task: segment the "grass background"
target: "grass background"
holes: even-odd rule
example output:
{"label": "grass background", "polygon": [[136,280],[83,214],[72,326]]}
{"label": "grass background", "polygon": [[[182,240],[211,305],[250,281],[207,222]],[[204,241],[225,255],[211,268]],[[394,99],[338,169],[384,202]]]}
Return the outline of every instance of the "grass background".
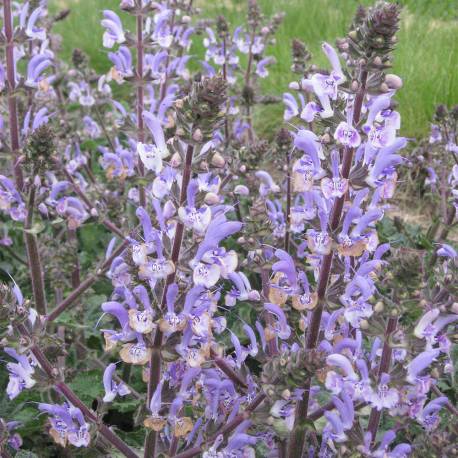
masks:
{"label": "grass background", "polygon": [[[404,86],[397,96],[403,118],[403,135],[418,137],[427,132],[435,106],[440,103],[449,105],[458,104],[458,0],[400,0],[403,9],[399,43],[395,53],[393,72],[401,76],[404,81]],[[290,51],[291,40],[297,37],[305,42],[313,54],[313,61],[324,66],[326,62],[319,49],[322,41],[333,43],[337,37],[344,36],[358,4],[371,5],[371,0],[258,0],[266,16],[283,10],[285,19],[278,32],[276,45],[270,47],[268,54],[276,57],[277,65],[271,66],[269,78],[263,82],[264,89],[271,94],[280,95],[285,91],[293,76],[289,69],[291,64]],[[92,66],[100,72],[106,71],[110,65],[102,45],[102,30],[100,23],[103,9],[109,8],[119,12],[119,0],[48,0],[52,12],[62,8],[71,8],[71,15],[63,22],[58,24],[55,29],[63,38],[62,54],[68,60],[74,47],[82,48],[90,57]],[[245,20],[246,0],[196,0],[196,5],[203,8],[201,17],[212,17],[218,14],[225,14],[233,28]],[[258,123],[265,132],[276,130],[282,121],[283,106],[277,105],[262,109],[258,116]],[[130,16],[120,13],[127,29],[133,25]],[[202,46],[198,44],[191,51],[198,57],[202,57]],[[202,37],[196,37],[196,41],[200,43]]]}

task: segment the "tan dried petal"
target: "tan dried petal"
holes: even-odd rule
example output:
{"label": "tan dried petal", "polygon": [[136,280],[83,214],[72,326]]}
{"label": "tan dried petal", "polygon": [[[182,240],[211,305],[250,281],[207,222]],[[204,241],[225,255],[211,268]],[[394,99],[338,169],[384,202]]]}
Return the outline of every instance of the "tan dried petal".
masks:
{"label": "tan dried petal", "polygon": [[298,311],[309,310],[313,310],[316,306],[318,302],[318,296],[316,292],[314,292],[309,295],[303,294],[305,295],[296,295],[292,297],[292,307]]}
{"label": "tan dried petal", "polygon": [[68,436],[66,432],[64,435],[62,435],[55,429],[53,428],[50,428],[49,433],[52,438],[56,444],[63,446],[61,447],[66,447],[67,443],[67,438]]}
{"label": "tan dried petal", "polygon": [[129,315],[129,326],[137,332],[145,334],[151,333],[155,326],[153,322],[153,316],[151,311],[147,310],[141,311],[133,309],[130,309],[128,313]]}
{"label": "tan dried petal", "polygon": [[181,437],[185,436],[190,432],[192,431],[193,427],[193,423],[190,417],[181,417],[183,418],[178,418],[175,423],[174,430],[174,436],[177,437]]}
{"label": "tan dried petal", "polygon": [[164,427],[166,423],[166,420],[162,417],[158,417],[150,416],[152,417],[147,417],[144,421],[144,426],[157,432],[161,431]]}
{"label": "tan dried petal", "polygon": [[276,272],[272,280],[272,285],[269,289],[268,298],[271,303],[276,304],[280,306],[285,304],[288,298],[288,294],[286,293],[278,286],[280,282],[285,276],[282,272]]}
{"label": "tan dried petal", "polygon": [[362,255],[367,248],[367,243],[365,239],[362,239],[350,245],[340,244],[339,244],[337,248],[340,255],[345,256],[351,256],[358,257]]}
{"label": "tan dried petal", "polygon": [[152,351],[151,348],[145,347],[147,346],[130,343],[123,346],[119,353],[122,360],[125,362],[136,365],[143,365],[148,363],[150,359]]}
{"label": "tan dried petal", "polygon": [[104,349],[107,353],[108,352],[115,348],[117,344],[116,341],[113,340],[111,334],[107,333],[103,333],[104,338],[105,342],[105,347]]}

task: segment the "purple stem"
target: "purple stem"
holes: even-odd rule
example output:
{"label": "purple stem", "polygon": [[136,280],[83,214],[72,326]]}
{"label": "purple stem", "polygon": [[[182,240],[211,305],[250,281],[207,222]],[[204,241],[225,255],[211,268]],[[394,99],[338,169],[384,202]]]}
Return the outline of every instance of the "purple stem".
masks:
{"label": "purple stem", "polygon": [[[256,30],[255,25],[250,36],[250,43],[248,57],[248,61],[245,76],[245,87],[250,88],[251,69],[252,67],[253,55],[252,48]],[[248,139],[251,144],[254,138],[254,134],[252,126],[251,108],[251,104],[247,102],[246,109],[247,122],[249,126],[248,133]]]}
{"label": "purple stem", "polygon": [[[317,291],[318,297],[318,302],[317,306],[313,312],[306,339],[306,349],[312,350],[316,347],[318,339],[322,315],[325,303],[326,290],[332,267],[333,251],[323,257],[321,265]],[[288,458],[300,458],[303,450],[305,438],[304,422],[307,418],[308,407],[311,383],[310,376],[305,382],[303,398],[297,403],[295,417],[295,423],[289,439],[288,450]],[[353,125],[358,125],[360,118],[362,105],[366,90],[366,85],[368,74],[366,70],[362,70],[360,78],[361,80],[360,88],[355,98],[355,102],[353,116]],[[342,214],[344,203],[346,196],[342,196],[335,201],[333,208],[330,227],[332,233],[338,228]],[[348,179],[353,159],[354,150],[351,148],[345,148],[343,152],[343,160],[341,173],[343,178]]]}
{"label": "purple stem", "polygon": [[35,202],[35,196],[36,190],[34,184],[31,184],[27,207],[27,217],[24,226],[24,234],[29,272],[36,309],[40,315],[47,315],[47,305],[45,292],[44,277],[40,255],[36,235],[27,231],[32,230],[33,218],[33,213]]}
{"label": "purple stem", "polygon": [[[269,275],[269,269],[265,268],[261,268],[261,273],[262,291],[264,298],[265,302],[270,302],[269,299],[270,284]],[[267,353],[269,357],[271,357],[278,354],[278,347],[277,342],[275,338],[267,340]],[[273,317],[271,313],[266,313],[266,323],[269,327],[273,325]]]}
{"label": "purple stem", "polygon": [[240,375],[235,372],[233,368],[228,365],[224,358],[219,357],[217,353],[212,349],[210,351],[211,358],[215,361],[215,363],[223,373],[237,385],[245,389],[247,388],[247,384]]}
{"label": "purple stem", "polygon": [[[58,392],[65,396],[70,403],[81,410],[86,420],[95,424],[98,430],[107,441],[116,448],[128,458],[138,458],[138,455],[124,442],[115,434],[99,419],[95,413],[86,406],[70,388],[65,382],[56,380],[56,376],[58,372],[51,364],[41,349],[35,343],[29,348],[37,360],[41,367],[53,383],[53,388]],[[18,324],[17,328],[19,332],[24,338],[31,339],[31,336],[24,324]]]}
{"label": "purple stem", "polygon": [[[259,393],[244,412],[238,415],[229,423],[223,426],[206,441],[204,445],[193,447],[175,456],[174,458],[191,458],[198,455],[201,455],[205,448],[211,446],[219,435],[224,434],[228,434],[231,432],[245,420],[256,410],[267,397],[265,393]],[[332,401],[319,408],[309,415],[309,419],[315,421],[322,417],[326,411],[334,409],[336,407]],[[359,410],[367,404],[361,403],[355,406],[355,409]]]}
{"label": "purple stem", "polygon": [[[385,334],[385,338],[380,364],[378,369],[377,376],[379,381],[381,376],[384,373],[388,373],[392,357],[392,349],[389,342],[390,336],[395,332],[398,320],[397,317],[390,317],[388,321]],[[372,445],[375,441],[375,440],[381,416],[382,411],[375,408],[372,408],[369,419],[368,426],[368,430],[371,434],[371,438]]]}
{"label": "purple stem", "polygon": [[[136,18],[137,38],[136,48],[137,52],[137,87],[136,96],[137,102],[136,106],[137,110],[137,135],[138,142],[143,143],[144,141],[144,124],[143,120],[144,102],[144,83],[143,79],[144,75],[143,66],[144,61],[143,32],[143,14],[141,13],[142,1],[138,0],[137,4],[139,12]],[[139,186],[139,194],[140,206],[146,208],[146,199],[144,187],[141,183]],[[139,174],[142,178],[145,174],[143,162],[140,160],[138,163]]]}
{"label": "purple stem", "polygon": [[110,267],[114,259],[121,254],[130,242],[126,239],[115,249],[111,255],[96,272],[88,277],[61,302],[56,307],[46,318],[48,322],[52,322],[71,305],[88,289],[96,282],[98,278],[104,274]]}
{"label": "purple stem", "polygon": [[[73,188],[75,192],[78,196],[85,204],[89,210],[96,210],[93,204],[89,198],[84,192],[81,188],[76,182],[73,177],[63,165],[62,170],[67,180],[71,183]],[[123,239],[126,238],[125,237],[121,229],[119,228],[112,222],[108,218],[104,218],[101,222],[108,230]]]}
{"label": "purple stem", "polygon": [[[149,367],[150,368],[146,404],[148,410],[150,401],[160,381],[161,375],[161,350],[163,335],[161,330],[157,328],[154,335],[153,344]],[[172,248],[171,259],[175,266],[174,272],[168,275],[162,296],[161,305],[161,309],[165,309],[168,288],[175,281],[177,265],[182,244],[184,232],[184,225],[180,220],[177,225]],[[187,189],[191,178],[193,153],[194,149],[193,145],[188,145],[186,153],[179,200],[180,206],[184,205],[186,199]],[[154,458],[156,453],[157,435],[157,431],[149,431],[145,438],[144,458]]]}
{"label": "purple stem", "polygon": [[[166,95],[168,84],[168,79],[169,77],[168,70],[170,59],[170,50],[167,54],[165,64],[165,77],[163,82],[160,87],[160,101],[161,103],[164,99]],[[170,25],[172,32],[173,30],[176,12],[175,8],[174,7],[172,14],[171,21],[171,25]]]}
{"label": "purple stem", "polygon": [[287,189],[286,212],[286,228],[284,244],[284,250],[289,253],[290,241],[290,228],[291,196],[291,184],[290,161],[290,153],[287,153],[287,160],[286,164],[287,168],[287,178],[286,185]]}
{"label": "purple stem", "polygon": [[11,8],[11,0],[3,0],[4,23],[4,27],[6,51],[6,61],[7,77],[6,86],[7,90],[10,134],[11,147],[14,164],[13,166],[16,184],[19,190],[23,190],[24,182],[21,168],[19,160],[19,150],[20,146],[19,139],[19,132],[16,97],[14,93],[16,84],[15,81],[15,76],[13,28],[13,20]]}

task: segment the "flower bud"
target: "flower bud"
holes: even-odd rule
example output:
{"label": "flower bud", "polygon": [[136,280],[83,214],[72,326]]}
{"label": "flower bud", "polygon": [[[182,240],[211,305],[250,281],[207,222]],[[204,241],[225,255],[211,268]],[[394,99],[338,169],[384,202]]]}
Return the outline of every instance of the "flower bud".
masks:
{"label": "flower bud", "polygon": [[349,38],[350,38],[355,41],[357,39],[358,35],[356,31],[354,30],[353,30],[348,33]]}
{"label": "flower bud", "polygon": [[387,74],[385,77],[385,82],[391,90],[392,89],[399,89],[403,86],[403,82],[401,78],[398,76],[394,74]]}
{"label": "flower bud", "polygon": [[194,132],[192,137],[195,142],[200,143],[203,139],[203,135],[201,130],[200,129],[196,129]]}
{"label": "flower bud", "polygon": [[182,162],[182,160],[180,154],[177,152],[175,152],[172,157],[170,161],[170,163],[171,167],[175,168],[180,166]]}
{"label": "flower bud", "polygon": [[211,161],[211,164],[216,167],[220,168],[224,167],[224,166],[226,162],[224,158],[221,154],[217,152],[217,153],[214,154]]}
{"label": "flower bud", "polygon": [[299,328],[302,332],[306,332],[305,331],[307,327],[306,320],[303,318],[302,317],[299,321]]}
{"label": "flower bud", "polygon": [[289,389],[286,389],[282,391],[281,396],[283,399],[288,400],[290,399],[291,395],[291,393]]}
{"label": "flower bud", "polygon": [[367,330],[369,327],[369,322],[367,320],[363,319],[364,320],[361,320],[360,324],[360,328],[364,330]]}
{"label": "flower bud", "polygon": [[214,193],[210,192],[206,194],[204,198],[204,202],[208,205],[214,205],[218,203],[219,203],[220,199],[218,195]]}
{"label": "flower bud", "polygon": [[234,189],[233,193],[237,195],[248,196],[249,194],[249,190],[247,186],[243,185],[237,185]]}
{"label": "flower bud", "polygon": [[384,306],[383,302],[380,301],[376,303],[374,307],[374,311],[377,313],[379,313],[383,311],[384,310]]}
{"label": "flower bud", "polygon": [[331,140],[331,138],[329,134],[327,133],[325,133],[321,138],[322,143],[327,144],[329,144]]}

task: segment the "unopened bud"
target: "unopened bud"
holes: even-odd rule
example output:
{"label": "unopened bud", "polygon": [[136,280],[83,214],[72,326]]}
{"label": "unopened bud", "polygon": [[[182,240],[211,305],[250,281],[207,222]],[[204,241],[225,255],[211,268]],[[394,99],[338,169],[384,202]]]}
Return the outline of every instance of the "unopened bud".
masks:
{"label": "unopened bud", "polygon": [[363,319],[364,320],[361,320],[360,324],[360,328],[364,330],[367,330],[369,327],[369,323],[368,321]]}
{"label": "unopened bud", "polygon": [[305,332],[307,326],[306,324],[306,320],[303,318],[302,317],[299,321],[299,329],[303,332]]}
{"label": "unopened bud", "polygon": [[384,93],[389,92],[390,89],[386,83],[382,83],[380,86],[380,91]]}
{"label": "unopened bud", "polygon": [[177,99],[174,103],[176,108],[180,109],[183,108],[184,104],[183,100],[181,99]]}
{"label": "unopened bud", "polygon": [[220,168],[224,167],[224,166],[226,162],[224,158],[221,154],[217,152],[217,153],[214,154],[211,161],[211,164],[216,167]]}
{"label": "unopened bud", "polygon": [[180,154],[177,152],[175,152],[172,157],[170,161],[170,163],[171,167],[175,168],[180,166],[182,162],[182,160]]}
{"label": "unopened bud", "polygon": [[239,169],[239,170],[241,173],[245,173],[246,171],[246,165],[241,165]]}
{"label": "unopened bud", "polygon": [[380,66],[382,65],[382,61],[380,57],[381,56],[376,56],[373,61],[373,64],[376,66]]}
{"label": "unopened bud", "polygon": [[387,74],[385,77],[385,82],[388,86],[389,88],[394,89],[399,89],[403,86],[403,82],[401,78],[398,76],[394,74]]}
{"label": "unopened bud", "polygon": [[456,302],[452,304],[451,308],[451,312],[455,314],[458,314],[458,303]]}
{"label": "unopened bud", "polygon": [[321,142],[325,144],[329,144],[331,140],[330,134],[326,133],[321,137]]}
{"label": "unopened bud", "polygon": [[249,194],[249,190],[247,186],[241,185],[237,185],[234,189],[233,193],[237,195],[248,196]]}
{"label": "unopened bud", "polygon": [[281,393],[281,397],[286,400],[289,400],[291,396],[291,394],[290,390],[286,389]]}
{"label": "unopened bud", "polygon": [[359,85],[358,81],[354,80],[353,80],[350,87],[353,92],[354,92],[358,91],[359,87]]}
{"label": "unopened bud", "polygon": [[289,88],[293,90],[299,90],[300,87],[298,82],[292,82],[289,84]]}
{"label": "unopened bud", "polygon": [[192,136],[193,140],[197,142],[201,142],[203,138],[203,135],[201,130],[200,129],[196,129],[193,134]]}
{"label": "unopened bud", "polygon": [[349,38],[353,39],[351,40],[356,40],[358,35],[357,32],[358,31],[353,30],[348,33]]}
{"label": "unopened bud", "polygon": [[374,307],[374,311],[377,313],[379,313],[383,311],[384,310],[384,306],[383,302],[380,301],[376,303]]}
{"label": "unopened bud", "polygon": [[204,202],[208,205],[214,205],[218,203],[219,203],[220,199],[218,195],[214,193],[210,192],[205,195]]}

